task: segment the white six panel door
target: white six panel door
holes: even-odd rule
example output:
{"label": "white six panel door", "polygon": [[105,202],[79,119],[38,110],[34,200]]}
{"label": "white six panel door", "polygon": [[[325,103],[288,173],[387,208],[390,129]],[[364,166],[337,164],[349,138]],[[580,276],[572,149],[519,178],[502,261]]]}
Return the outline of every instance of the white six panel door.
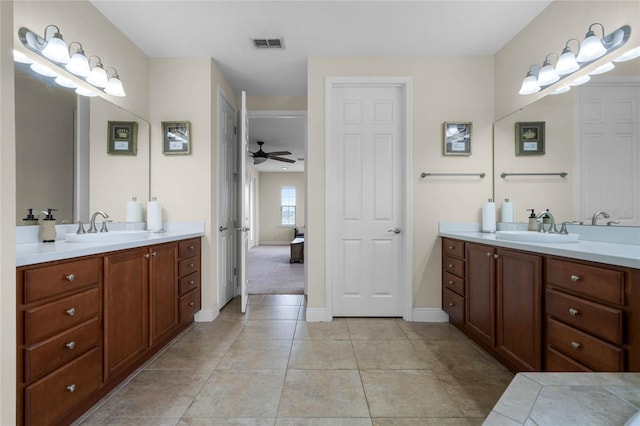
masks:
{"label": "white six panel door", "polygon": [[402,191],[403,91],[401,86],[366,86],[333,86],[331,100],[331,152],[326,172],[332,175],[327,196],[333,198],[329,203],[335,207],[331,219],[334,229],[330,243],[332,256],[333,316],[402,316],[403,279],[402,256],[404,234],[402,230],[403,206]]}

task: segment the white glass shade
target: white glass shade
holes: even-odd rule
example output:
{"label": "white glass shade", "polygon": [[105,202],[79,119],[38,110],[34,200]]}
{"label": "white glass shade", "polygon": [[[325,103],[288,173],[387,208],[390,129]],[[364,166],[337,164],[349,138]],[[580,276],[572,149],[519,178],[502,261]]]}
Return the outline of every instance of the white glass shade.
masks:
{"label": "white glass shade", "polygon": [[554,68],[549,62],[545,61],[545,65],[540,69],[538,76],[538,84],[541,86],[546,86],[556,82],[560,78],[556,72]]}
{"label": "white glass shade", "polygon": [[519,94],[523,95],[536,93],[541,90],[541,89],[536,77],[533,75],[528,75],[523,81],[522,85],[520,89]]}
{"label": "white glass shade", "polygon": [[614,62],[623,62],[631,60],[640,57],[640,46],[637,47],[626,52],[614,60]]}
{"label": "white glass shade", "polygon": [[49,59],[55,62],[65,64],[69,62],[70,58],[67,45],[58,33],[57,33],[48,40],[45,46],[42,51],[42,54]]}
{"label": "white glass shade", "polygon": [[107,86],[104,90],[107,94],[120,97],[124,97],[125,96],[125,92],[124,92],[122,83],[119,79],[115,77],[111,77],[108,82]]}
{"label": "white glass shade", "polygon": [[97,95],[98,94],[90,90],[86,89],[82,87],[78,87],[75,91],[78,95],[89,97],[96,97]]}
{"label": "white glass shade", "polygon": [[564,86],[560,87],[552,92],[550,93],[553,95],[564,93],[568,92],[570,90],[570,86],[566,85],[568,86]]}
{"label": "white glass shade", "polygon": [[267,162],[267,158],[263,157],[254,157],[254,164],[260,164],[265,162],[266,160]]}
{"label": "white glass shade", "polygon": [[108,78],[106,72],[102,66],[96,65],[91,71],[86,80],[91,84],[97,87],[104,88],[108,85]]}
{"label": "white glass shade", "polygon": [[576,79],[569,83],[571,87],[572,86],[578,86],[583,84],[589,81],[592,78],[588,75],[584,75]]}
{"label": "white glass shade", "polygon": [[615,66],[612,62],[608,62],[598,67],[594,70],[589,73],[589,75],[596,75],[605,73],[615,68]]}
{"label": "white glass shade", "polygon": [[77,52],[71,56],[70,61],[64,66],[68,71],[76,75],[82,77],[88,77],[91,71],[89,66],[89,62],[85,55]]}
{"label": "white glass shade", "polygon": [[63,76],[58,75],[54,81],[59,85],[63,87],[74,89],[78,87],[76,83],[75,83],[71,80]]}
{"label": "white glass shade", "polygon": [[565,75],[573,72],[579,69],[580,67],[573,52],[569,48],[565,48],[562,53],[558,59],[555,70],[558,75]]}
{"label": "white glass shade", "polygon": [[593,32],[589,32],[586,37],[581,44],[576,60],[579,62],[588,62],[599,58],[604,55],[608,50],[604,47],[600,38],[593,34]]}
{"label": "white glass shade", "polygon": [[22,52],[15,50],[13,50],[13,58],[15,62],[17,62],[27,64],[31,64],[34,62],[24,54]]}
{"label": "white glass shade", "polygon": [[33,71],[41,75],[48,77],[57,77],[57,74],[52,70],[48,67],[40,64],[38,63],[33,63],[29,66]]}

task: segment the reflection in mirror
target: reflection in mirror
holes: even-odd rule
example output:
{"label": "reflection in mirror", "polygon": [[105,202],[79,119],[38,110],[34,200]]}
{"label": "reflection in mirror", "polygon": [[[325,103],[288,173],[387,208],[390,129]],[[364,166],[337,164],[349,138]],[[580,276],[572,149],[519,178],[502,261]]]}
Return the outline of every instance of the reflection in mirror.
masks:
{"label": "reflection in mirror", "polygon": [[[590,83],[559,95],[549,95],[494,123],[494,183],[497,206],[506,198],[515,202],[516,222],[526,222],[528,215],[525,209],[535,209],[536,213],[549,208],[558,223],[565,221],[578,221],[590,225],[595,212],[604,211],[611,217],[597,219],[597,225],[628,226],[640,226],[640,116],[640,60],[615,64],[617,69],[607,74],[593,77]],[[545,122],[545,152],[540,155],[517,156],[515,128],[517,122]],[[501,177],[501,173],[555,173],[567,172],[567,177],[534,175]]]}
{"label": "reflection in mirror", "polygon": [[[108,212],[112,221],[126,221],[126,202],[134,196],[143,203],[149,199],[149,123],[101,98],[87,98],[77,95],[71,90],[59,87],[49,78],[39,76],[30,71],[27,65],[16,64],[15,75],[16,147],[16,225],[30,225],[34,223],[24,220],[29,208],[35,213],[50,208],[59,210],[54,214],[58,224],[71,223],[78,220],[89,221],[90,211],[101,210]],[[108,138],[108,121],[138,122],[138,147],[136,155],[111,155],[107,154]]]}

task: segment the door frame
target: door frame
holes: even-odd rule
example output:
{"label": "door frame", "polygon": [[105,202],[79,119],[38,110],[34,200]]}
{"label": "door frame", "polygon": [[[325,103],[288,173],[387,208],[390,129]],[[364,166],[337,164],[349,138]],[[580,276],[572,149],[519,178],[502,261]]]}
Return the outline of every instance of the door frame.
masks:
{"label": "door frame", "polygon": [[325,221],[326,225],[325,236],[325,304],[327,321],[333,319],[333,280],[332,248],[330,243],[336,235],[337,228],[333,214],[335,210],[335,205],[329,193],[332,187],[332,179],[334,175],[331,171],[331,165],[327,160],[332,157],[334,147],[331,138],[333,124],[331,120],[332,114],[333,89],[340,87],[401,87],[403,100],[402,105],[404,109],[403,114],[402,163],[404,174],[401,180],[403,204],[402,209],[403,230],[404,234],[402,252],[402,281],[401,288],[402,292],[403,320],[412,321],[413,313],[413,260],[413,236],[412,163],[412,77],[377,77],[373,76],[343,77],[326,77],[325,86]]}

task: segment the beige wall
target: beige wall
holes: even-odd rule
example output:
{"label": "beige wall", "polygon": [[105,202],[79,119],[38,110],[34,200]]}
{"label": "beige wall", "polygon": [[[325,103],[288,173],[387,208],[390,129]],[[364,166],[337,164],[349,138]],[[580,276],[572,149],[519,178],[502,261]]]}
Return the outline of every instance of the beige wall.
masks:
{"label": "beige wall", "polygon": [[15,135],[14,96],[14,68],[12,56],[13,36],[13,3],[9,1],[0,1],[0,232],[2,236],[0,240],[0,294],[0,372],[0,425],[15,425],[16,385],[16,315],[15,246],[15,210],[16,206],[15,191]]}
{"label": "beige wall", "polygon": [[[151,60],[150,86],[151,90],[150,100],[151,132],[151,194],[163,206],[163,221],[205,221],[205,229],[202,248],[202,310],[214,310],[217,314],[218,292],[217,242],[218,206],[217,200],[218,186],[218,151],[217,146],[218,86],[222,87],[234,107],[233,92],[214,62],[209,58],[157,58]],[[162,155],[161,121],[191,121],[191,155]]]}
{"label": "beige wall", "polygon": [[[413,188],[413,279],[414,307],[441,307],[440,249],[437,234],[439,221],[479,221],[482,202],[493,195],[491,177],[493,102],[493,56],[470,56],[466,57],[315,57],[308,60],[308,146],[306,168],[308,184],[307,221],[308,235],[305,250],[317,261],[307,263],[309,308],[325,307],[325,154],[325,78],[331,76],[388,76],[411,77],[413,86],[412,140],[413,160],[410,171]],[[446,121],[473,121],[472,155],[465,157],[443,157],[442,152],[442,124]],[[445,178],[419,179],[420,172],[486,172],[490,178]]]}
{"label": "beige wall", "polygon": [[[632,27],[631,36],[626,46],[630,47],[640,45],[640,29],[638,25],[640,21],[640,2],[635,1],[554,1],[524,29],[519,33],[495,55],[495,86],[496,90],[495,117],[500,118],[538,99],[551,89],[531,95],[519,95],[518,92],[529,67],[533,64],[541,65],[548,53],[553,52],[557,54],[561,53],[567,41],[572,38],[583,40],[590,24],[598,22],[603,25],[607,34],[626,24]],[[608,55],[590,66],[585,71],[592,69],[609,58],[618,56],[627,49],[622,48],[613,54]],[[571,42],[572,51],[577,54],[577,42]],[[596,26],[596,34],[600,35],[600,29]]]}
{"label": "beige wall", "polygon": [[268,173],[260,173],[259,197],[260,201],[259,216],[259,244],[287,244],[293,239],[293,226],[286,226],[280,225],[280,189],[284,186],[292,186],[296,187],[296,223],[298,227],[304,226],[305,208],[305,190],[304,173],[298,172],[270,172]]}
{"label": "beige wall", "polygon": [[249,93],[247,93],[247,110],[307,110],[307,98],[305,97],[268,96],[253,96]]}

